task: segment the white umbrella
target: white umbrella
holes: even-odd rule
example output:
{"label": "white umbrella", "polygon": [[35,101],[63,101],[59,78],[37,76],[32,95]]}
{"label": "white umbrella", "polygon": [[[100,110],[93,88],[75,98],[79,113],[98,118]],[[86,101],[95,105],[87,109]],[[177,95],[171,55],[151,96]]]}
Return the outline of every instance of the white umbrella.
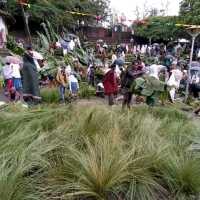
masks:
{"label": "white umbrella", "polygon": [[17,64],[21,64],[22,62],[22,61],[19,57],[15,56],[7,56],[5,60],[6,63]]}
{"label": "white umbrella", "polygon": [[38,53],[40,52],[32,51],[33,58],[37,60],[44,60],[44,56],[43,58],[42,54]]}

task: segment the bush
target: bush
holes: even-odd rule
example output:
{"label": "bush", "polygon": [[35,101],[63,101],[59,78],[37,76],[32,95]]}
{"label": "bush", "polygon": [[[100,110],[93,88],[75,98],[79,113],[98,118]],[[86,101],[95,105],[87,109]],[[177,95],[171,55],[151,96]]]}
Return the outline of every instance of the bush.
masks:
{"label": "bush", "polygon": [[85,99],[83,98],[90,99],[92,96],[93,98],[96,94],[96,90],[95,88],[91,86],[86,83],[81,83],[79,93],[79,97]]}
{"label": "bush", "polygon": [[41,93],[42,101],[45,103],[50,103],[48,104],[55,103],[59,103],[60,97],[59,93],[58,88],[43,88],[41,89]]}
{"label": "bush", "polygon": [[15,54],[22,56],[24,54],[25,50],[17,45],[16,41],[15,41],[14,37],[10,36],[8,38],[7,44],[6,44],[8,49],[14,53]]}

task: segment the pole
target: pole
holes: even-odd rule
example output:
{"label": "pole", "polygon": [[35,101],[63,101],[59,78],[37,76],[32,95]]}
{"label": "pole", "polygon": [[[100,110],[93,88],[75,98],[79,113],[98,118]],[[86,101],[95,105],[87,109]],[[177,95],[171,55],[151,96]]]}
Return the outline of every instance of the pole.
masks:
{"label": "pole", "polygon": [[150,36],[149,40],[149,44],[151,47],[152,43],[152,38]]}
{"label": "pole", "polygon": [[186,88],[185,101],[186,102],[187,102],[189,95],[189,89],[191,72],[190,69],[191,71],[191,67],[193,59],[194,46],[196,37],[198,36],[196,35],[192,35],[192,45],[190,55],[189,69],[188,72],[187,84]]}
{"label": "pole", "polygon": [[32,44],[32,40],[30,30],[28,24],[28,19],[25,13],[25,12],[24,8],[22,4],[20,4],[22,12],[24,22],[26,35],[27,36],[28,42],[31,46]]}
{"label": "pole", "polygon": [[[152,38],[150,36],[149,41],[149,45],[151,48],[152,43]],[[151,53],[151,49],[150,49],[149,53],[150,57],[152,56]]]}

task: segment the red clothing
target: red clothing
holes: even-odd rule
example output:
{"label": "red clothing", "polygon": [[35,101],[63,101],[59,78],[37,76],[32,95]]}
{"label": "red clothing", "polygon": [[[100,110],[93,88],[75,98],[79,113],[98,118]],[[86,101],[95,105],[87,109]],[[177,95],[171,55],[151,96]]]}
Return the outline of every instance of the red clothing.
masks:
{"label": "red clothing", "polygon": [[117,76],[114,70],[111,69],[111,70],[106,73],[103,81],[105,95],[117,94],[118,90]]}
{"label": "red clothing", "polygon": [[13,83],[12,79],[7,79],[6,82],[6,88],[9,93],[11,91],[13,87]]}

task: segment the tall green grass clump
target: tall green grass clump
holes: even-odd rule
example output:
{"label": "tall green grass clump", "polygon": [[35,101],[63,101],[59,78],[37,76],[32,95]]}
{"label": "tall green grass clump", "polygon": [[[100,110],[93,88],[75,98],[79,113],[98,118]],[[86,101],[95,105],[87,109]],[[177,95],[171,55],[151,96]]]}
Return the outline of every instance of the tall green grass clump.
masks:
{"label": "tall green grass clump", "polygon": [[60,95],[58,89],[59,88],[43,88],[41,91],[42,102],[43,101],[45,103],[51,104],[54,103],[59,103],[60,99]]}
{"label": "tall green grass clump", "polygon": [[198,199],[200,190],[200,171],[199,136],[200,132],[199,123],[194,123],[182,113],[173,109],[140,107],[133,110],[123,112],[119,109],[96,105],[91,107],[70,105],[66,107],[52,106],[45,108],[39,107],[32,110],[25,110],[16,113],[9,110],[0,114],[0,200],[79,200],[170,200],[189,200]]}
{"label": "tall green grass clump", "polygon": [[96,90],[95,88],[91,86],[86,83],[82,82],[84,83],[81,83],[79,93],[79,97],[85,99],[89,99],[95,96],[96,94]]}

